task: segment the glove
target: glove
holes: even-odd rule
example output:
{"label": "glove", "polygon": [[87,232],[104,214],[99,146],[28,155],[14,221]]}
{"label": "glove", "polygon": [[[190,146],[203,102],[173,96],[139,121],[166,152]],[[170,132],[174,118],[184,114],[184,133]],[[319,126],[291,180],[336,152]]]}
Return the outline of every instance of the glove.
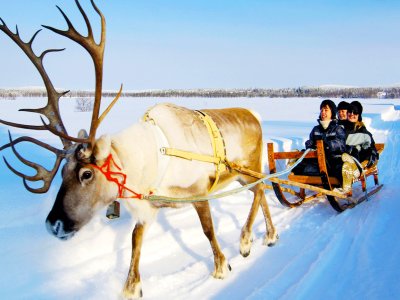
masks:
{"label": "glove", "polygon": [[314,146],[311,140],[307,140],[305,143],[306,150],[307,149],[315,149],[315,144]]}
{"label": "glove", "polygon": [[350,154],[350,155],[354,157],[358,160],[359,160],[359,153],[358,149],[354,146],[347,146],[347,150],[346,152]]}

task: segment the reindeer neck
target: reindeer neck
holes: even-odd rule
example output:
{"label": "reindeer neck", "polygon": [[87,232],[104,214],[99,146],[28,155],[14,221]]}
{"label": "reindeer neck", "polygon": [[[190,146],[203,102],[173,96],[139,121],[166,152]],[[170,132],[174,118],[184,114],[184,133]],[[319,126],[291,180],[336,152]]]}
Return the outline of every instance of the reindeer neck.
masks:
{"label": "reindeer neck", "polygon": [[113,150],[118,157],[119,160],[124,172],[127,176],[127,185],[136,191],[145,194],[150,192],[153,184],[157,175],[157,144],[151,129],[147,124],[140,123],[132,126],[126,129],[112,137]]}

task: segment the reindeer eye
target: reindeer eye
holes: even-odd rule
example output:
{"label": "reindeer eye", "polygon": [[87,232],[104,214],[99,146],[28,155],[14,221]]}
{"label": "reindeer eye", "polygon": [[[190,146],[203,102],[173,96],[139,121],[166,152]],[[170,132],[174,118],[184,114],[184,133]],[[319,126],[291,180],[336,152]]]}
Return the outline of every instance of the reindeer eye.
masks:
{"label": "reindeer eye", "polygon": [[90,179],[92,175],[93,174],[89,171],[85,171],[82,175],[82,179]]}
{"label": "reindeer eye", "polygon": [[81,169],[79,172],[79,178],[81,182],[83,182],[91,179],[93,175],[92,171],[88,169]]}

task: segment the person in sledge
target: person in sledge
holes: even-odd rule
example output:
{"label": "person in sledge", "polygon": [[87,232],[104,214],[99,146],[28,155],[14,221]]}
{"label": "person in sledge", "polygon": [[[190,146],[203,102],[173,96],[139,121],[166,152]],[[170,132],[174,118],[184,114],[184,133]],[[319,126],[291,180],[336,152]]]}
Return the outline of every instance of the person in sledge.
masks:
{"label": "person in sledge", "polygon": [[339,122],[339,124],[344,126],[347,120],[347,112],[349,105],[349,103],[345,101],[340,101],[337,107],[337,115]]}
{"label": "person in sledge", "polygon": [[353,180],[354,179],[359,177],[361,169],[354,160],[354,158],[361,163],[362,168],[369,168],[375,166],[377,163],[379,158],[379,154],[376,149],[374,140],[371,133],[367,129],[365,125],[362,121],[362,115],[363,107],[359,101],[352,101],[347,109],[348,118],[344,125],[346,136],[346,152],[342,156],[343,165],[342,172],[343,183],[342,188],[340,191],[347,194],[351,194],[351,188]]}
{"label": "person in sledge", "polygon": [[[320,112],[318,120],[318,124],[312,130],[307,141],[305,143],[306,149],[316,149],[316,144],[317,140],[323,140],[326,154],[326,162],[329,175],[334,176],[340,179],[342,178],[342,168],[343,162],[341,158],[342,154],[346,151],[346,146],[345,142],[346,136],[344,129],[339,123],[336,118],[337,110],[335,103],[329,99],[321,101],[320,108]],[[305,159],[293,169],[294,174],[299,175],[307,175],[316,176],[320,174],[317,159]]]}

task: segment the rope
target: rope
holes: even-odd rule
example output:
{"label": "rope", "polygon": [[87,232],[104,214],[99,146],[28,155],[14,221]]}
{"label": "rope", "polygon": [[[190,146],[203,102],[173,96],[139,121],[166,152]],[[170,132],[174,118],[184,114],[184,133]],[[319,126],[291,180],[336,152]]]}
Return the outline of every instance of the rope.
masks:
{"label": "rope", "polygon": [[[117,198],[120,199],[128,198],[143,199],[145,195],[138,193],[137,193],[130,189],[125,185],[126,183],[127,175],[121,172],[119,172],[111,171],[111,166],[112,164],[116,167],[118,171],[121,171],[121,167],[118,166],[113,159],[111,153],[107,158],[102,166],[100,167],[94,164],[92,164],[93,167],[97,169],[105,176],[108,181],[116,183],[118,187],[118,194]],[[124,197],[123,194],[125,190],[126,190],[133,194],[133,196],[128,197]],[[123,180],[119,180],[120,177]]]}
{"label": "rope", "polygon": [[[207,201],[213,199],[217,199],[229,196],[250,189],[256,185],[261,183],[271,178],[279,177],[292,171],[304,158],[310,151],[308,148],[294,164],[284,170],[272,174],[266,175],[254,182],[231,190],[215,194],[200,196],[185,197],[185,198],[170,197],[155,195],[151,193],[148,195],[137,193],[126,186],[127,175],[121,172],[116,172],[111,171],[111,167],[112,163],[116,167],[118,171],[122,170],[115,162],[110,153],[103,165],[100,167],[94,164],[91,165],[100,171],[105,176],[107,180],[116,183],[118,187],[118,199],[135,199],[162,202],[172,202],[189,203]],[[367,183],[365,171],[361,163],[356,158],[352,156],[357,165],[361,168],[365,183],[365,187]],[[262,173],[257,173],[248,169],[247,175],[258,177],[257,175]],[[244,168],[238,167],[231,167],[235,164],[225,163],[230,167],[239,171]],[[122,195],[125,190],[133,194],[133,196],[127,197]],[[365,196],[367,201],[369,200],[367,188],[365,188]],[[252,175],[253,172],[258,174],[256,175]],[[122,178],[121,182],[117,178]]]}
{"label": "rope", "polygon": [[282,171],[275,173],[267,175],[254,182],[232,190],[223,192],[216,194],[207,195],[203,196],[197,196],[181,198],[161,196],[155,195],[143,195],[143,199],[151,201],[170,202],[190,203],[195,202],[207,201],[213,199],[217,199],[232,195],[246,190],[250,189],[256,185],[274,177],[279,177],[290,172],[301,162],[311,149],[307,149],[302,155],[294,164]]}

